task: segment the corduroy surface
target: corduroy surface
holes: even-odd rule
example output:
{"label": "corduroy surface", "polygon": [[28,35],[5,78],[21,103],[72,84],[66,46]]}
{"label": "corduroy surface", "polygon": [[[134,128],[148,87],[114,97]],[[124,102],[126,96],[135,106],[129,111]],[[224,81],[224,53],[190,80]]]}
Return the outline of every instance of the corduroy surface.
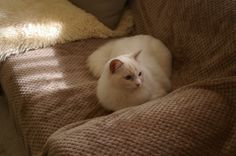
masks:
{"label": "corduroy surface", "polygon": [[30,155],[40,154],[57,156],[104,155],[183,155],[190,156],[207,155],[214,156],[218,155],[227,156],[236,156],[236,70],[235,35],[233,15],[235,4],[229,0],[222,1],[204,0],[189,1],[185,0],[144,0],[146,1],[136,0],[131,2],[131,7],[135,17],[136,27],[136,34],[150,34],[162,40],[172,52],[174,60],[172,80],[173,86],[173,92],[162,98],[136,107],[129,108],[110,114],[99,106],[95,96],[96,79],[91,76],[85,66],[85,60],[95,49],[106,41],[97,39],[81,41],[39,50],[10,58],[3,64],[1,71],[1,83],[9,101],[11,111]]}

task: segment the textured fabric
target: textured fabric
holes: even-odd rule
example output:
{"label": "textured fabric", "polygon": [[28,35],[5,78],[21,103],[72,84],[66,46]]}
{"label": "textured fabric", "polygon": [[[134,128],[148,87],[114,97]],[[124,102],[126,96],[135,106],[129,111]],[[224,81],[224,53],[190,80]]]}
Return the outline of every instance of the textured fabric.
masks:
{"label": "textured fabric", "polygon": [[177,1],[173,0],[147,0],[143,1],[139,0],[135,0],[132,5],[136,28],[136,33],[143,33],[150,34],[163,41],[173,54],[174,61],[173,64],[173,87],[177,88],[190,83],[208,78],[229,76],[233,74],[236,75],[236,66],[235,61],[236,55],[235,51],[236,47],[235,40],[235,17],[232,11],[236,9],[236,4],[230,0],[215,0],[194,0],[196,1],[180,0]]}
{"label": "textured fabric", "polygon": [[114,1],[108,0],[95,0],[97,1],[91,0],[70,0],[71,2],[79,7],[92,14],[96,17],[107,26],[112,29],[115,29],[119,21],[125,6],[126,2],[126,0],[112,0]]}
{"label": "textured fabric", "polygon": [[0,61],[13,54],[18,54],[27,51],[31,49],[36,49],[49,46],[54,45],[58,43],[65,43],[69,41],[73,41],[81,39],[96,38],[104,38],[121,36],[126,35],[132,30],[133,26],[133,21],[132,16],[127,9],[124,14],[116,29],[114,30],[109,29],[100,22],[91,14],[87,13],[83,10],[75,6],[66,0],[9,0],[0,0]]}
{"label": "textured fabric", "polygon": [[54,156],[67,154],[71,155],[125,155],[129,156],[150,155],[175,155],[192,156],[209,155],[211,156],[222,155],[232,156],[236,154],[236,115],[235,111],[236,95],[236,77],[220,79],[209,82],[204,82],[179,89],[160,100],[158,100],[136,107],[126,109],[112,114],[108,116],[95,119],[81,125],[81,123],[69,125],[61,129],[49,138],[46,146],[44,155]]}
{"label": "textured fabric", "polygon": [[200,0],[192,1],[182,0],[178,1],[170,0],[137,0],[130,3],[134,13],[136,25],[136,33],[150,34],[162,40],[171,51],[174,57],[172,83],[174,87],[173,92],[162,98],[136,107],[126,109],[110,114],[100,107],[95,96],[96,79],[92,78],[85,66],[85,61],[88,55],[97,47],[107,41],[103,40],[91,40],[81,41],[45,49],[29,52],[23,55],[9,58],[3,65],[1,72],[1,83],[9,101],[11,111],[30,155],[40,154],[57,156],[100,155],[177,155],[196,156],[200,155],[221,156],[234,156],[236,152],[236,59],[234,40],[234,33],[233,12],[235,6],[231,0],[221,1]]}
{"label": "textured fabric", "polygon": [[64,45],[59,45],[52,48],[48,48],[40,50],[31,51],[22,55],[11,57],[3,66],[1,72],[1,81],[9,103],[14,118],[22,136],[27,150],[33,155],[40,151],[49,136],[59,128],[74,122],[102,115],[107,113],[98,103],[95,94],[96,81],[90,74],[85,66],[85,61],[89,53],[91,53],[96,47],[105,42],[102,40],[89,40],[87,41],[76,42]]}

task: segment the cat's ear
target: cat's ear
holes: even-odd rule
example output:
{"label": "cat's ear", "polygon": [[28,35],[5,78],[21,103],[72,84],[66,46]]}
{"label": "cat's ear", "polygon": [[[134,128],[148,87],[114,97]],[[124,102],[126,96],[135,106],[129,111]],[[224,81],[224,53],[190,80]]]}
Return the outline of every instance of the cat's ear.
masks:
{"label": "cat's ear", "polygon": [[116,70],[120,68],[123,64],[123,62],[118,59],[115,59],[111,61],[110,64],[110,70],[112,74],[116,72]]}
{"label": "cat's ear", "polygon": [[136,52],[131,54],[131,57],[135,59],[136,61],[138,57],[142,51],[143,50],[140,50]]}

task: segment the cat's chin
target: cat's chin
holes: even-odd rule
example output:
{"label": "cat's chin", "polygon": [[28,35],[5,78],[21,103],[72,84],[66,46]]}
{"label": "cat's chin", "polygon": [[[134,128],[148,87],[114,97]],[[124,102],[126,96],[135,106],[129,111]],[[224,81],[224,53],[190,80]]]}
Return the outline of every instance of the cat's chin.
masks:
{"label": "cat's chin", "polygon": [[136,91],[134,90],[139,90],[143,87],[142,86],[136,87],[130,86],[132,87],[126,87],[127,90]]}

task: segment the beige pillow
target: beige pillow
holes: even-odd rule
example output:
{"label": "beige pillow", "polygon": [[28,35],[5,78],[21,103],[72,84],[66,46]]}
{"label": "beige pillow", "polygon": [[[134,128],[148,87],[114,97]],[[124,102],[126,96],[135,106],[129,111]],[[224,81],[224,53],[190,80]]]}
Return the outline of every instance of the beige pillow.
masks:
{"label": "beige pillow", "polygon": [[125,5],[127,0],[68,0],[77,6],[81,8],[87,12],[92,14],[100,21],[105,25],[110,28],[113,29],[115,29],[119,21],[123,11]]}

